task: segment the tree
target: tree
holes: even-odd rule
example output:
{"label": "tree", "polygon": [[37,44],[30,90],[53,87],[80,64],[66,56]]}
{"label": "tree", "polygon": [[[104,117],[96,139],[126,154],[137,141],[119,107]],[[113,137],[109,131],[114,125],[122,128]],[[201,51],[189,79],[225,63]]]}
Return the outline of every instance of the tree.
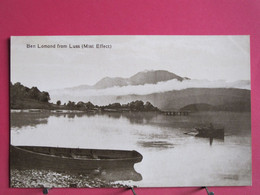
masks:
{"label": "tree", "polygon": [[138,111],[140,111],[144,110],[144,102],[142,101],[137,101],[139,100],[135,101],[135,106]]}
{"label": "tree", "polygon": [[84,102],[81,101],[76,104],[77,109],[84,110],[85,110],[85,106]]}
{"label": "tree", "polygon": [[48,102],[50,99],[49,93],[44,91],[42,92],[40,92],[38,96],[39,96],[38,100],[42,102]]}
{"label": "tree", "polygon": [[29,91],[29,93],[28,91],[29,98],[37,100],[41,99],[40,98],[39,95],[40,97],[40,92],[38,88],[36,87],[32,87]]}
{"label": "tree", "polygon": [[147,111],[152,111],[156,110],[156,106],[155,108],[149,101],[147,101],[144,106],[144,109]]}
{"label": "tree", "polygon": [[113,109],[120,109],[121,108],[121,104],[119,103],[112,103],[114,104],[110,104],[106,107]]}
{"label": "tree", "polygon": [[131,102],[129,105],[130,109],[133,110],[141,111],[144,110],[144,102],[140,100],[138,100]]}
{"label": "tree", "polygon": [[67,103],[67,107],[71,109],[75,109],[75,102],[68,101],[70,102]]}
{"label": "tree", "polygon": [[90,101],[85,104],[85,105],[87,109],[93,109],[95,107]]}
{"label": "tree", "polygon": [[59,100],[55,103],[59,106],[61,105],[61,101]]}

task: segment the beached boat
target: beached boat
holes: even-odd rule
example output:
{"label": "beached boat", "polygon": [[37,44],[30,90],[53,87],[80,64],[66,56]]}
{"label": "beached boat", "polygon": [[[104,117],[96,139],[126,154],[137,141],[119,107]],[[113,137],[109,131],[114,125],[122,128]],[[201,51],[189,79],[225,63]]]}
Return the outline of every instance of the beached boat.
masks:
{"label": "beached boat", "polygon": [[120,150],[112,150],[90,149],[68,148],[49,147],[29,146],[16,146],[10,145],[10,166],[15,168],[26,169],[30,168],[39,169],[44,169],[58,171],[65,171],[82,172],[97,169],[114,169],[128,167],[133,167],[135,163],[141,162],[143,158],[141,154],[136,151]]}
{"label": "beached boat", "polygon": [[198,137],[211,138],[220,139],[224,139],[224,128],[220,128],[208,127],[203,127],[201,128],[195,128],[198,133],[194,136]]}

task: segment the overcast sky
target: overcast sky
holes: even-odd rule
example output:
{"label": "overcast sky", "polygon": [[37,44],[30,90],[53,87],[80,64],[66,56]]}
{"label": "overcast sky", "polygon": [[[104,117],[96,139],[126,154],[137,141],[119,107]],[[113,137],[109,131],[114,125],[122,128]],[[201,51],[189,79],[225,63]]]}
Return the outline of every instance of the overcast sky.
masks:
{"label": "overcast sky", "polygon": [[[24,37],[11,37],[11,82],[20,82],[24,85],[29,87],[36,86],[41,90],[46,90],[77,86],[84,84],[92,85],[104,77],[129,77],[141,71],[148,70],[166,70],[183,77],[188,77],[194,79],[223,80],[229,81],[244,80],[250,80],[250,52],[249,36],[80,36]],[[52,48],[26,48],[27,44],[43,45],[64,44],[70,45],[93,44],[107,44],[112,45],[112,49],[88,49]]]}

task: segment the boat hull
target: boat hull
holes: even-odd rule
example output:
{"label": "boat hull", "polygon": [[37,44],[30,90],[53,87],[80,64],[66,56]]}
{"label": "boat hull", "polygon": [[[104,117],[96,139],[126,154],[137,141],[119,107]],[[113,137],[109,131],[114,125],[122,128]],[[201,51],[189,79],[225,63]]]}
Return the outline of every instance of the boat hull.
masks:
{"label": "boat hull", "polygon": [[196,134],[196,137],[210,138],[221,139],[223,140],[224,138],[224,130],[223,128],[219,129],[205,128],[196,128],[196,129],[198,132],[198,134]]}
{"label": "boat hull", "polygon": [[11,168],[26,169],[41,169],[58,171],[79,172],[87,172],[91,170],[98,169],[112,169],[132,167],[134,166],[134,164],[142,161],[142,155],[136,151],[110,150],[81,149],[64,148],[44,147],[17,146],[10,146],[10,164]]}

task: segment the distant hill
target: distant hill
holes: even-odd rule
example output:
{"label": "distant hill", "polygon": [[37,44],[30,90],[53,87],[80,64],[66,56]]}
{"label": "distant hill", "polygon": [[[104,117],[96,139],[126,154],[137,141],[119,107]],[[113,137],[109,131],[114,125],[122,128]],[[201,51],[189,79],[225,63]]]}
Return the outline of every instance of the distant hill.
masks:
{"label": "distant hill", "polygon": [[[114,102],[124,103],[136,100],[148,101],[160,109],[165,110],[178,110],[183,108],[189,105],[192,107],[193,104],[198,104],[197,108],[198,110],[203,109],[208,110],[209,109],[219,110],[236,111],[250,111],[251,107],[250,100],[250,90],[243,89],[225,88],[188,88],[190,89],[176,90],[160,93],[156,93],[145,95],[137,95],[115,96],[103,96],[87,98],[93,103],[98,105],[107,104]],[[206,109],[206,105],[209,107]]]}
{"label": "distant hill", "polygon": [[180,109],[187,105],[196,104],[202,104],[200,105],[206,104],[214,106],[218,110],[250,111],[251,108],[250,103],[250,90],[229,88],[189,88],[182,90],[175,90],[167,92],[145,95],[137,96],[139,95],[117,97],[117,99],[128,101],[132,99],[136,99],[150,101],[154,105],[160,109],[166,110],[171,109]]}
{"label": "distant hill", "polygon": [[150,71],[140,72],[136,74],[129,78],[129,83],[132,85],[138,85],[151,84],[155,84],[162,81],[166,81],[174,79],[177,79],[178,81],[182,81],[185,79],[173,73],[166,71],[162,70],[158,70],[156,71]]}
{"label": "distant hill", "polygon": [[197,103],[199,104],[190,104],[185,106],[179,109],[182,111],[189,111],[193,112],[204,111],[212,111],[216,109],[215,107],[209,104],[201,103]]}
{"label": "distant hill", "polygon": [[237,102],[227,103],[225,104],[213,106],[213,105],[202,103],[194,104],[190,104],[185,106],[179,109],[182,111],[189,111],[193,112],[206,111],[234,111],[239,112],[250,111],[250,102],[243,101],[239,102],[239,101]]}
{"label": "distant hill", "polygon": [[112,78],[108,77],[106,77],[104,78],[99,81],[93,86],[91,87],[94,89],[101,89],[108,88],[116,86],[122,87],[123,86],[127,86],[128,84],[128,79],[126,79],[119,77]]}
{"label": "distant hill", "polygon": [[[123,104],[133,101],[140,100],[144,102],[149,101],[155,106],[162,110],[178,110],[190,105],[199,104],[197,107],[198,110],[203,109],[203,104],[211,105],[207,108],[209,109],[214,108],[214,110],[239,111],[250,111],[251,106],[250,103],[250,90],[245,89],[227,88],[187,88],[189,89],[166,91],[168,92],[154,93],[146,95],[135,95],[133,94],[117,96],[110,95],[112,96],[103,95],[105,96],[83,96],[79,98],[83,101],[90,101],[96,105],[106,105],[111,104],[117,102]],[[67,93],[65,97],[69,100],[75,98],[74,94]]]}
{"label": "distant hill", "polygon": [[[225,83],[225,81],[219,81],[223,87],[224,88],[216,88],[214,82],[193,80],[186,77],[182,77],[170,72],[163,70],[157,70],[155,71],[146,71],[140,72],[128,78],[114,77],[115,78],[107,77],[103,78],[94,85],[91,86],[87,85],[83,85],[71,88],[56,90],[51,92],[55,100],[70,101],[68,100],[77,101],[90,101],[94,104],[99,106],[111,104],[117,102],[123,104],[134,101],[139,100],[144,102],[149,101],[155,106],[162,110],[169,110],[190,109],[194,111],[220,110],[235,111],[250,111],[251,106],[250,103],[250,90],[246,87],[250,86],[250,81],[238,81],[231,83]],[[157,87],[165,83],[171,85],[170,79],[177,89],[180,84],[188,87],[178,90],[166,90],[164,89],[155,91],[151,87],[151,84]],[[143,87],[143,90],[146,91],[146,87],[150,87],[146,95],[139,95],[135,94],[135,87]],[[101,89],[107,89],[112,88],[110,91],[115,92],[110,95],[105,95]],[[123,94],[127,91],[127,95],[117,95],[118,90],[122,90]],[[200,87],[192,88],[188,86],[194,84]],[[92,89],[94,90],[87,91],[87,89]],[[156,86],[156,84],[160,82],[162,82]],[[144,86],[149,83],[150,85]]]}
{"label": "distant hill", "polygon": [[146,71],[140,72],[134,75],[129,78],[115,77],[106,77],[97,82],[96,84],[92,86],[86,85],[82,85],[70,88],[65,88],[68,90],[92,89],[102,89],[109,88],[117,86],[117,87],[121,87],[131,85],[138,85],[151,84],[155,84],[159,82],[175,79],[179,81],[188,80],[190,79],[186,77],[182,77],[170,72],[163,70],[155,70],[157,71],[151,70],[153,71]]}

